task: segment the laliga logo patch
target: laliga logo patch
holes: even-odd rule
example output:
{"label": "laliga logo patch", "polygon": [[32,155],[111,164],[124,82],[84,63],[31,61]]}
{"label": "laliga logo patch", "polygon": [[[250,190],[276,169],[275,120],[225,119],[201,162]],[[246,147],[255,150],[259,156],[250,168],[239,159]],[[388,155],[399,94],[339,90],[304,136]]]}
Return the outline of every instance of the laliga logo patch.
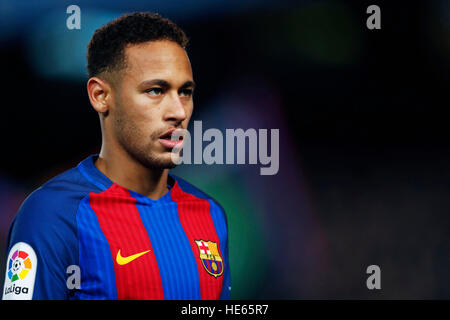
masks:
{"label": "laliga logo patch", "polygon": [[36,254],[35,253],[31,246],[23,242],[18,242],[11,249],[8,256],[4,288],[3,297],[4,300],[16,300],[14,299],[22,300],[31,299],[33,291],[36,272],[37,262]]}
{"label": "laliga logo patch", "polygon": [[28,254],[26,251],[22,251],[16,250],[13,254],[9,261],[8,278],[13,282],[20,279],[24,279],[32,268],[32,264]]}

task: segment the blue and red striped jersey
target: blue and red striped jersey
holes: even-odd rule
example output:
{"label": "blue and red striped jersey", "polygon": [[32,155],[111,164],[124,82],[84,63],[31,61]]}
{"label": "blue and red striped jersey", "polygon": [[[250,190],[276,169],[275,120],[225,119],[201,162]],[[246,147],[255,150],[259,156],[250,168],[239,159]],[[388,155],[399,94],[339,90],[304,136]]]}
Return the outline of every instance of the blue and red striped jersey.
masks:
{"label": "blue and red striped jersey", "polygon": [[73,168],[50,180],[31,194],[23,203],[8,232],[6,271],[3,299],[218,299],[230,299],[230,270],[228,256],[227,223],[224,210],[215,200],[179,177],[169,174],[169,192],[159,199],[154,200],[114,183],[96,168],[94,164],[97,155],[92,155]]}

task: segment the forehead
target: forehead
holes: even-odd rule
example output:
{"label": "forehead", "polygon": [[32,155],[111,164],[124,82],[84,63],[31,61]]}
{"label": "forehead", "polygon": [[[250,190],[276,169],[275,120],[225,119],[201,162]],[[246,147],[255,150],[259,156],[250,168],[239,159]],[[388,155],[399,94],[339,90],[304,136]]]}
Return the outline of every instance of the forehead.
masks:
{"label": "forehead", "polygon": [[184,49],[176,43],[171,41],[162,40],[160,41],[154,41],[141,44],[128,46],[125,50],[125,54],[127,67],[125,71],[124,79],[129,78],[139,81],[155,78],[164,79],[170,81],[183,81],[192,80],[192,72],[190,62]]}

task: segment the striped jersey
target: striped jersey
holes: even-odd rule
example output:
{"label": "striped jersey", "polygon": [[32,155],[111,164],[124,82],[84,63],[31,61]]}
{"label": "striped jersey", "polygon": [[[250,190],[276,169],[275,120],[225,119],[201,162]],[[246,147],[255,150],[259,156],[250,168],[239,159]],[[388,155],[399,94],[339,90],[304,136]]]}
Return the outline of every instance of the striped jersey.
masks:
{"label": "striped jersey", "polygon": [[96,168],[94,163],[98,155],[91,155],[77,166],[55,177],[36,190],[24,201],[9,230],[7,241],[6,269],[3,299],[210,299],[230,299],[230,270],[228,257],[226,213],[215,200],[182,179],[170,174],[168,181],[169,192],[159,199],[154,200],[114,183]]}

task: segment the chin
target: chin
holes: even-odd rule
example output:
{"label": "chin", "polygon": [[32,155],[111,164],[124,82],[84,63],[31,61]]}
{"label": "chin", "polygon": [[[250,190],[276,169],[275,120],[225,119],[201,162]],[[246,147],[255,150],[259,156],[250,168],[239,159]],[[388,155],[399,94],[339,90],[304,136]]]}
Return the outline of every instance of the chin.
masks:
{"label": "chin", "polygon": [[176,167],[178,165],[172,159],[171,153],[167,151],[167,156],[166,154],[158,156],[156,156],[153,154],[148,156],[143,163],[147,168],[154,169],[172,169]]}

